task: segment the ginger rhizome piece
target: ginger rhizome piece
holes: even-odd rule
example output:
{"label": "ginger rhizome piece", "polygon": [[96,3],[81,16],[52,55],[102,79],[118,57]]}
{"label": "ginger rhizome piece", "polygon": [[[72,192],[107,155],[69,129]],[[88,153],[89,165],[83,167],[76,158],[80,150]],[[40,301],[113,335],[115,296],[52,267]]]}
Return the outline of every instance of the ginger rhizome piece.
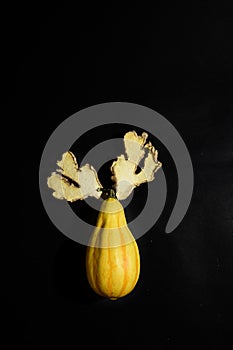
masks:
{"label": "ginger rhizome piece", "polygon": [[88,197],[88,196],[92,196],[96,198],[100,198],[101,194],[97,189],[102,187],[98,177],[97,173],[93,167],[88,164],[86,164],[80,168],[73,153],[69,151],[64,153],[61,160],[56,163],[61,168],[56,170],[58,172],[53,172],[47,181],[48,187],[54,190],[53,196],[58,199],[65,199],[71,202],[78,200],[82,200]]}
{"label": "ginger rhizome piece", "polygon": [[[114,187],[116,191],[116,195],[119,200],[125,199],[130,195],[134,188],[138,186],[143,183],[151,181],[154,179],[154,176],[157,171],[163,164],[157,160],[158,153],[150,142],[145,145],[148,134],[144,132],[142,136],[138,136],[135,131],[131,131],[125,134],[124,139],[125,148],[126,156],[122,155],[118,156],[117,160],[112,163],[111,170],[113,175],[112,179],[115,183]],[[147,155],[144,161],[144,166],[138,174],[135,173],[140,162],[144,156],[147,151]]]}
{"label": "ginger rhizome piece", "polygon": [[[113,188],[115,189],[117,199],[121,200],[125,199],[130,195],[134,188],[145,182],[152,181],[156,172],[163,165],[157,160],[158,154],[156,149],[152,146],[151,142],[146,143],[148,134],[144,132],[139,137],[135,131],[131,131],[124,134],[125,155],[118,156],[116,161],[113,162],[110,169],[112,173],[112,179],[114,183]],[[64,199],[70,202],[78,200],[82,200],[90,196],[94,197],[98,199],[101,197],[101,190],[102,186],[98,178],[96,170],[90,165],[86,164],[80,168],[79,167],[74,154],[70,151],[63,153],[61,161],[57,161],[58,169],[50,175],[47,181],[48,187],[54,190],[53,196],[58,199]],[[143,166],[140,172],[136,173],[137,168],[140,162],[145,157]]]}

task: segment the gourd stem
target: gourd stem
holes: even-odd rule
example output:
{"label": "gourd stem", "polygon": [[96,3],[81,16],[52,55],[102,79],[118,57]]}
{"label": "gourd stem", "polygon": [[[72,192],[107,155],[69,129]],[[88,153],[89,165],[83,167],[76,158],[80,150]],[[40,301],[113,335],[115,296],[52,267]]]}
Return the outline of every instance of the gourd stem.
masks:
{"label": "gourd stem", "polygon": [[116,191],[112,188],[109,189],[105,188],[98,188],[97,191],[101,191],[103,192],[103,196],[107,199],[108,198],[116,198],[114,199],[118,198],[116,196]]}

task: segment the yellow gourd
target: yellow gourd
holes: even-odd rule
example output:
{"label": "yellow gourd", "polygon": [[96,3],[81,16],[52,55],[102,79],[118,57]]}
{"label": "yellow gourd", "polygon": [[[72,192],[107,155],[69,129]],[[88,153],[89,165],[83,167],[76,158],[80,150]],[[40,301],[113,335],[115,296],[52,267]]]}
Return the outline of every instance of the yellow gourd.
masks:
{"label": "yellow gourd", "polygon": [[113,300],[120,298],[130,293],[134,288],[138,280],[140,271],[140,258],[138,246],[132,234],[127,225],[124,209],[121,204],[111,192],[109,197],[103,201],[97,220],[96,226],[90,238],[86,253],[86,270],[88,282],[93,290],[98,294]]}

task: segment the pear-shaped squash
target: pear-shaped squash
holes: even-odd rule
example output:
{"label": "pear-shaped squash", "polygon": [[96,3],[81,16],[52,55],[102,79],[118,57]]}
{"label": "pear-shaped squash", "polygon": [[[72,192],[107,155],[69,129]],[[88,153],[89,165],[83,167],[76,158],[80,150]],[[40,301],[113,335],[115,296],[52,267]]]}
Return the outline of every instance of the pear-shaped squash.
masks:
{"label": "pear-shaped squash", "polygon": [[119,201],[115,198],[110,197],[103,201],[98,217],[96,227],[90,238],[86,253],[86,270],[88,282],[93,290],[98,294],[113,300],[120,298],[130,293],[134,288],[138,280],[140,271],[140,258],[138,246],[131,232],[128,228],[123,207]]}

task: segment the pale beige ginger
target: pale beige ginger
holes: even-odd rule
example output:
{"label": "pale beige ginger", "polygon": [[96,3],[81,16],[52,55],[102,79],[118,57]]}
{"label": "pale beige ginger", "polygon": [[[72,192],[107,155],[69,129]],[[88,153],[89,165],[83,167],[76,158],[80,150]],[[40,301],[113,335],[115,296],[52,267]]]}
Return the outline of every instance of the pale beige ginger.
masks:
{"label": "pale beige ginger", "polygon": [[100,183],[96,172],[94,168],[88,164],[85,165],[79,168],[77,163],[76,158],[73,153],[69,151],[64,153],[61,160],[56,163],[61,168],[56,170],[58,172],[53,172],[47,181],[48,187],[54,190],[53,196],[58,199],[65,199],[71,202],[78,200],[82,200],[88,197],[88,196],[92,196],[96,198],[100,198],[101,194],[97,189],[103,186]]}
{"label": "pale beige ginger", "polygon": [[[138,136],[135,131],[131,131],[125,134],[124,139],[126,157],[123,155],[118,156],[117,160],[112,163],[111,170],[113,175],[112,179],[115,183],[114,187],[116,191],[117,198],[120,200],[126,199],[130,195],[134,188],[138,186],[143,183],[151,181],[154,179],[154,176],[157,171],[163,164],[157,160],[158,153],[150,142],[145,145],[148,134],[144,132],[142,136]],[[148,151],[147,156],[144,161],[144,166],[138,174],[135,173],[140,162],[145,155],[146,151]]]}
{"label": "pale beige ginger", "polygon": [[[157,160],[158,153],[152,145],[151,142],[146,143],[148,134],[144,132],[139,137],[135,131],[131,131],[124,134],[125,155],[118,156],[116,161],[113,162],[111,167],[112,177],[111,177],[114,183],[113,187],[116,192],[116,197],[120,200],[126,199],[136,187],[143,183],[152,181],[156,172],[163,165]],[[87,164],[79,168],[74,154],[70,151],[63,153],[61,161],[57,161],[58,168],[47,180],[48,187],[54,190],[53,196],[58,199],[65,199],[71,202],[78,200],[82,200],[90,196],[100,199],[102,186],[98,178],[97,172],[91,165]],[[145,156],[147,152],[143,167],[139,173],[136,172],[140,162]]]}

